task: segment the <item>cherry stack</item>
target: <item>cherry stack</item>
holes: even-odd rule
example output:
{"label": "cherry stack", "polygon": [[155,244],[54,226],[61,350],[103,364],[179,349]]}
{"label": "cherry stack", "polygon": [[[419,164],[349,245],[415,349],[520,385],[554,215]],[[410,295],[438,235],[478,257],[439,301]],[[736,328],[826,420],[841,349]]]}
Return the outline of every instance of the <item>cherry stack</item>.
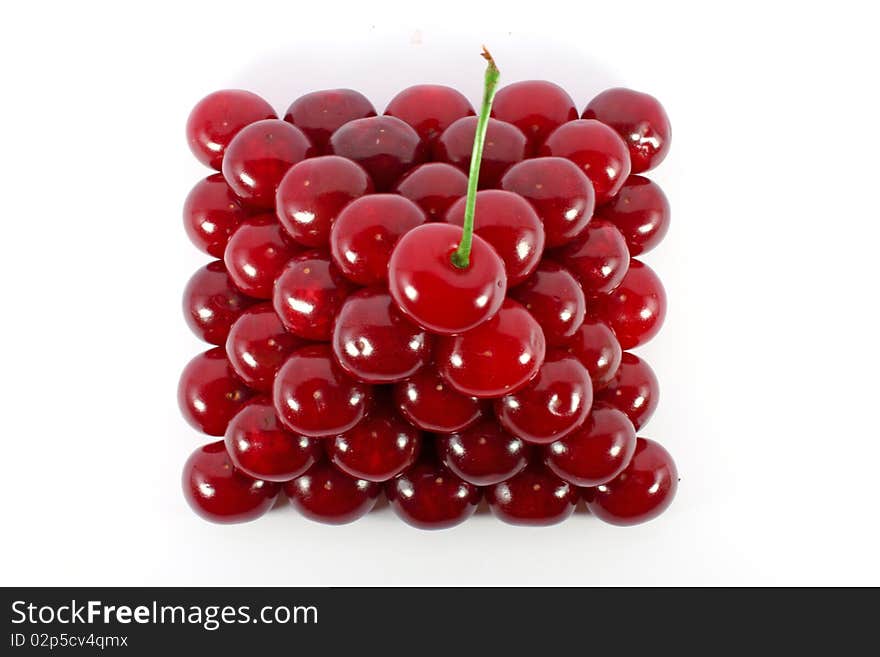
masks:
{"label": "cherry stack", "polygon": [[483,497],[494,515],[511,524],[550,525],[568,518],[581,498],[594,516],[617,525],[637,524],[659,515],[671,502],[679,479],[669,452],[640,433],[658,405],[658,382],[650,365],[629,351],[653,338],[666,313],[666,294],[655,272],[639,258],[662,240],[669,226],[669,205],[660,187],[642,175],[662,162],[670,147],[670,125],[663,107],[649,95],[615,87],[600,94],[580,113],[561,87],[546,81],[517,82],[495,92],[500,73],[486,51],[488,64],[479,115],[461,93],[445,86],[419,85],[400,92],[380,117],[366,97],[347,88],[313,92],[295,100],[281,119],[263,98],[242,90],[217,91],[198,102],[187,123],[188,142],[197,159],[217,171],[195,185],[184,206],[185,229],[195,246],[216,259],[195,272],[184,291],[184,313],[193,332],[213,347],[192,359],[183,371],[177,395],[184,418],[200,432],[218,438],[194,451],[183,468],[183,492],[195,512],[213,522],[247,522],[268,511],[282,492],[304,516],[324,523],[348,523],[368,513],[383,493],[403,521],[424,529],[452,527],[471,517]]}

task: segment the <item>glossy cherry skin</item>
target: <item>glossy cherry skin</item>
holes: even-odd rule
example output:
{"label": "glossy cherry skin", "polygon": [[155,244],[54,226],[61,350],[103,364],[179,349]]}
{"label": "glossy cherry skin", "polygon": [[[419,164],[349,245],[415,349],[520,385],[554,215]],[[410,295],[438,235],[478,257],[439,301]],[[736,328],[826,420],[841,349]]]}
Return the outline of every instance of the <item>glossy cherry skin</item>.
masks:
{"label": "glossy cherry skin", "polygon": [[551,132],[564,123],[578,118],[578,113],[573,100],[565,90],[553,83],[541,80],[529,80],[514,83],[501,88],[495,96],[492,108],[492,116],[500,120],[513,124],[525,134],[528,140],[530,153],[535,152]]}
{"label": "glossy cherry skin", "polygon": [[660,279],[650,267],[638,260],[632,259],[627,273],[618,287],[611,292],[596,299],[592,311],[596,316],[604,321],[614,332],[622,348],[628,350],[644,344],[653,338],[659,331],[664,321],[667,307],[667,297]]}
{"label": "glossy cherry skin", "polygon": [[280,489],[277,483],[254,479],[235,467],[228,455],[223,440],[202,446],[193,452],[184,465],[182,479],[184,497],[192,509],[201,517],[212,522],[225,524],[251,521],[271,510]]}
{"label": "glossy cherry skin", "polygon": [[581,362],[590,374],[594,391],[598,391],[610,383],[616,373],[622,358],[622,349],[614,334],[606,324],[594,317],[587,317],[571,338],[565,343],[564,348]]}
{"label": "glossy cherry skin", "polygon": [[667,155],[671,144],[671,129],[668,117],[664,109],[657,99],[647,94],[623,88],[614,88],[602,92],[589,103],[583,114],[584,119],[596,119],[616,130],[626,143],[630,152],[633,173],[641,173],[657,167]]}
{"label": "glossy cherry skin", "polygon": [[245,310],[257,301],[245,295],[235,287],[222,261],[214,261],[196,271],[187,283],[183,296],[183,311],[186,322],[195,335],[206,342],[217,345],[224,345],[232,325]]}
{"label": "glossy cherry skin", "polygon": [[462,228],[450,224],[428,223],[411,230],[399,240],[392,253],[389,263],[389,291],[402,311],[419,326],[438,334],[449,335],[465,332],[484,322],[497,312],[504,300],[507,284],[504,263],[489,243],[477,235],[473,236],[469,267],[461,269],[452,264],[451,257],[462,239]]}
{"label": "glossy cherry skin", "polygon": [[298,243],[306,246],[326,248],[329,243],[331,228],[342,209],[356,199],[373,192],[373,183],[366,171],[359,165],[345,158],[330,155],[308,159],[291,167],[287,172],[279,185],[276,196],[276,211],[281,224],[289,236]]}
{"label": "glossy cherry skin", "polygon": [[224,178],[239,198],[249,207],[271,210],[274,206],[277,187],[287,170],[293,165],[317,153],[307,138],[299,129],[284,121],[272,119],[254,123],[241,130],[230,142],[223,160],[223,172]]}
{"label": "glossy cherry skin", "polygon": [[332,339],[333,353],[338,363],[354,378],[365,383],[384,384],[401,381],[412,375],[430,360],[431,350],[430,338],[424,330],[407,319],[398,308],[387,291],[382,286],[357,291],[345,300],[335,320]]}
{"label": "glossy cherry skin", "polygon": [[182,414],[190,425],[203,433],[213,436],[224,436],[230,421],[253,395],[253,391],[246,386],[236,377],[222,348],[213,348],[194,357],[183,370],[178,387],[178,403]]}
{"label": "glossy cherry skin", "polygon": [[630,256],[624,237],[611,223],[600,220],[593,220],[586,228],[583,234],[576,240],[553,252],[552,257],[566,267],[577,279],[588,297],[609,292],[618,286],[623,279],[629,266]]}
{"label": "glossy cherry skin", "polygon": [[187,139],[191,150],[197,159],[204,164],[219,171],[228,145],[235,135],[244,127],[260,120],[277,118],[275,111],[265,100],[253,93],[242,90],[221,90],[208,95],[196,104],[188,118],[186,128]]}
{"label": "glossy cherry skin", "polygon": [[[501,190],[484,190],[477,193],[474,226],[475,233],[484,239],[491,245],[504,262],[508,286],[513,287],[528,278],[537,267],[544,250],[545,238],[543,225],[534,210],[525,199],[514,193]],[[445,217],[446,222],[458,226],[463,226],[466,202],[466,198],[461,198],[451,206]]]}
{"label": "glossy cherry skin", "polygon": [[406,380],[394,385],[394,400],[398,410],[410,423],[423,430],[438,433],[449,433],[462,430],[476,422],[483,415],[481,402],[476,398],[463,395],[452,389],[439,375],[433,367],[427,366],[420,369]]}
{"label": "glossy cherry skin", "polygon": [[339,215],[332,228],[330,239],[331,253],[338,268],[348,279],[357,284],[366,286],[386,282],[388,275],[388,264],[393,248],[402,235],[426,221],[424,213],[414,202],[395,194],[372,194],[353,201]]}
{"label": "glossy cherry skin", "polygon": [[261,214],[244,221],[231,237],[227,246],[224,257],[224,263],[236,287],[249,296],[261,299],[272,299],[275,279],[296,251],[284,238],[283,232],[273,214]]}
{"label": "glossy cherry skin", "polygon": [[377,190],[381,192],[390,191],[399,178],[409,169],[425,160],[427,152],[417,132],[402,120],[391,116],[380,116],[355,120],[345,124],[334,133],[329,142],[330,152],[357,162],[369,173]]}
{"label": "glossy cherry skin", "polygon": [[291,103],[283,119],[296,126],[307,136],[320,154],[328,153],[328,140],[334,132],[349,121],[375,116],[376,112],[369,100],[359,92],[349,89],[332,89],[313,92],[304,95]]}
{"label": "glossy cherry skin", "polygon": [[467,175],[452,165],[440,162],[433,162],[420,165],[412,169],[401,178],[395,186],[394,192],[409,199],[417,204],[424,211],[429,221],[437,221],[442,220],[450,206],[467,193]]}
{"label": "glossy cherry skin", "polygon": [[546,349],[545,338],[540,326],[524,307],[515,301],[505,300],[500,310],[491,319],[463,334],[454,336],[442,336],[437,339],[435,351],[435,362],[440,374],[454,389],[465,395],[481,398],[500,397],[522,388],[538,371],[544,361]]}
{"label": "glossy cherry skin", "polygon": [[576,278],[565,268],[549,259],[544,259],[535,272],[523,283],[510,291],[510,297],[520,302],[535,318],[542,327],[548,344],[553,345],[565,344],[575,333],[582,323],[586,313],[586,300],[582,289]]}
{"label": "glossy cherry skin", "polygon": [[385,110],[385,114],[399,118],[414,128],[426,145],[433,141],[450,125],[457,119],[467,116],[475,115],[474,109],[466,97],[456,90],[448,86],[424,84],[410,87],[398,93],[390,102]]}
{"label": "glossy cherry skin", "polygon": [[184,226],[188,236],[194,245],[202,251],[217,258],[223,258],[225,249],[231,235],[247,216],[231,189],[220,174],[213,174],[197,183],[186,198],[183,211]]}
{"label": "glossy cherry skin", "polygon": [[628,466],[613,480],[589,490],[585,497],[590,511],[598,518],[611,524],[625,526],[646,522],[658,516],[669,507],[677,490],[679,477],[676,466],[670,454],[659,444],[651,440],[638,437],[635,452]]}
{"label": "glossy cherry skin", "polygon": [[601,205],[616,195],[630,174],[631,165],[627,146],[614,130],[598,121],[581,119],[564,124],[550,134],[537,153],[541,156],[554,156],[567,158],[580,167],[593,184],[597,206]]}
{"label": "glossy cherry skin", "polygon": [[333,322],[346,297],[354,288],[342,275],[327,256],[318,252],[308,252],[293,257],[276,279],[273,294],[273,306],[285,328],[294,335],[308,340],[329,341],[332,336]]}
{"label": "glossy cherry skin", "polygon": [[568,159],[556,157],[541,157],[523,161],[510,167],[501,179],[501,188],[520,195],[532,205],[544,225],[547,247],[558,247],[580,237],[593,215],[595,206],[595,193],[591,182],[578,166]]}
{"label": "glossy cherry skin", "polygon": [[249,307],[233,324],[226,342],[226,352],[232,367],[238,377],[250,387],[261,392],[271,392],[275,376],[291,352],[304,344],[302,340],[288,333],[284,328],[270,303],[263,303]]}
{"label": "glossy cherry skin", "polygon": [[382,487],[376,483],[354,478],[342,472],[325,460],[321,460],[309,469],[306,473],[284,485],[284,490],[294,508],[307,518],[321,523],[338,525],[352,522],[367,514],[375,506]]}
{"label": "glossy cherry skin", "polygon": [[597,217],[612,222],[623,235],[626,241],[631,255],[635,256],[651,250],[662,241],[669,229],[670,217],[670,207],[667,199],[661,188],[656,183],[642,176],[634,175],[629,177],[616,197],[597,211]]}
{"label": "glossy cherry skin", "polygon": [[[499,187],[501,179],[507,169],[527,156],[527,141],[522,132],[511,124],[494,119],[489,119],[480,168],[478,184],[480,189],[490,189]],[[434,143],[432,151],[434,160],[451,164],[468,174],[477,124],[477,117],[466,117],[453,122]]]}
{"label": "glossy cherry skin", "polygon": [[489,486],[508,479],[522,470],[527,464],[527,449],[522,440],[506,432],[494,420],[486,419],[480,421],[464,430],[438,438],[438,452],[444,463],[452,472],[465,481],[476,486]]}
{"label": "glossy cherry skin", "polygon": [[620,365],[612,381],[603,389],[596,394],[596,401],[605,403],[618,409],[628,416],[637,431],[644,427],[655,411],[659,401],[659,383],[653,370],[645,360],[624,351]]}
{"label": "glossy cherry skin", "polygon": [[576,486],[583,487],[593,487],[611,481],[627,466],[633,455],[636,445],[635,430],[627,416],[615,408],[600,405],[594,406],[585,423],[573,432],[544,448],[545,463],[556,475]]}
{"label": "glossy cherry skin", "polygon": [[531,465],[517,475],[488,489],[486,495],[491,510],[495,516],[503,521],[511,524],[541,526],[556,524],[565,520],[573,513],[578,498],[576,489],[567,482],[561,479],[541,465]]}
{"label": "glossy cherry skin", "polygon": [[481,498],[481,492],[479,488],[462,480],[440,464],[430,461],[421,461],[399,476],[386,483],[385,491],[392,508],[398,516],[408,524],[421,529],[444,529],[460,524],[473,515]]}
{"label": "glossy cherry skin", "polygon": [[365,415],[371,401],[372,393],[370,387],[349,377],[335,361],[328,345],[312,345],[294,351],[278,372],[273,389],[273,400],[278,417],[287,428],[294,432],[310,437],[322,437],[339,435],[354,427]]}
{"label": "glossy cherry skin", "polygon": [[316,440],[289,432],[278,420],[271,398],[259,397],[251,400],[231,419],[225,435],[226,447],[234,466],[250,476],[268,481],[285,482],[299,476],[312,466],[321,453],[319,444]]}

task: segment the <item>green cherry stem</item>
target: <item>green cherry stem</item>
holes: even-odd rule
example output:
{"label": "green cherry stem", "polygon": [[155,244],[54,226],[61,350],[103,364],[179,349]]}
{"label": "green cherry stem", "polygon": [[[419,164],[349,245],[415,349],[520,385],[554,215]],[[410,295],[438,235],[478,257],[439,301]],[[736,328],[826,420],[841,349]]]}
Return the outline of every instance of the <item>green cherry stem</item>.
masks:
{"label": "green cherry stem", "polygon": [[470,164],[462,237],[460,244],[451,257],[452,264],[461,269],[467,269],[470,264],[470,256],[472,245],[474,225],[475,208],[480,166],[492,103],[494,98],[500,74],[494,60],[484,45],[482,56],[488,63],[485,75],[484,90],[481,108],[476,129]]}

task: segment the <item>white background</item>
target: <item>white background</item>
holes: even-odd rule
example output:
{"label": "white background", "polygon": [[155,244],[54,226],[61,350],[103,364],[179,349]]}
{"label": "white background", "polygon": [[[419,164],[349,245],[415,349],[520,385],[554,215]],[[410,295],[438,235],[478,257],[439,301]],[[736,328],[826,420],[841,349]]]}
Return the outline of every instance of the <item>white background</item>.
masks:
{"label": "white background", "polygon": [[[212,2],[170,3],[5,3],[0,11],[0,53],[4,97],[0,107],[2,337],[0,447],[3,539],[0,543],[0,584],[184,585],[533,584],[880,584],[880,468],[877,249],[880,228],[876,19],[862,2],[786,3],[551,2],[388,2]],[[190,451],[203,441],[178,415],[175,386],[182,366],[203,347],[186,329],[178,303],[187,278],[204,260],[183,233],[180,208],[191,184],[208,173],[191,158],[182,135],[188,110],[205,93],[228,86],[254,89],[282,111],[299,94],[321,88],[347,85],[364,91],[380,110],[396,91],[419,81],[453,84],[477,101],[483,68],[478,51],[490,45],[506,80],[554,79],[582,105],[606,86],[621,84],[651,92],[663,101],[674,123],[673,152],[654,176],[671,198],[674,223],[666,241],[645,259],[661,274],[670,295],[669,320],[658,338],[642,350],[661,380],[661,406],[643,434],[663,442],[675,455],[682,477],[677,500],[663,519],[632,529],[613,528],[581,513],[553,529],[514,528],[483,514],[451,531],[427,533],[408,528],[386,508],[346,527],[324,527],[281,508],[251,525],[213,526],[192,515],[180,495],[179,470]]]}

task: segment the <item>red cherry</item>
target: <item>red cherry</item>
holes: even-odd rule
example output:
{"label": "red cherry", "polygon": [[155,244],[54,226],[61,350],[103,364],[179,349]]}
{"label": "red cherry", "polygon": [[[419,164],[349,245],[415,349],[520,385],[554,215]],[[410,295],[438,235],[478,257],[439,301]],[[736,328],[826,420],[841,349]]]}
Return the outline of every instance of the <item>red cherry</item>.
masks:
{"label": "red cherry", "polygon": [[435,359],[440,375],[460,393],[480,398],[500,397],[520,389],[537,373],[545,358],[546,342],[540,326],[524,307],[512,300],[505,300],[500,310],[491,319],[461,335],[439,337],[436,344]]}
{"label": "red cherry", "polygon": [[311,437],[335,436],[351,429],[364,417],[372,395],[370,387],[350,378],[334,360],[328,345],[314,345],[304,347],[294,352],[278,372],[273,389],[273,399],[278,417],[291,431]]}
{"label": "red cherry", "polygon": [[418,204],[431,221],[441,220],[450,206],[456,201],[466,195],[467,189],[467,176],[459,169],[452,165],[440,162],[433,162],[420,165],[412,169],[400,179],[394,188],[394,192],[407,198]]}
{"label": "red cherry", "polygon": [[239,378],[252,388],[264,392],[271,392],[275,376],[282,365],[293,350],[303,345],[303,341],[285,331],[281,322],[270,303],[261,303],[247,309],[232,326],[226,344],[226,352],[232,367]]}
{"label": "red cherry", "polygon": [[478,235],[474,235],[469,266],[463,270],[452,263],[451,258],[462,238],[462,228],[448,224],[428,223],[409,231],[398,242],[389,261],[389,289],[393,298],[403,312],[419,325],[432,332],[449,335],[464,332],[482,323],[497,312],[503,301],[507,286],[504,263],[492,247]]}
{"label": "red cherry", "polygon": [[670,209],[666,196],[658,185],[645,177],[635,175],[629,177],[616,197],[598,210],[597,217],[607,220],[614,224],[623,235],[627,243],[631,255],[635,256],[650,250],[662,241],[669,229]]}
{"label": "red cherry", "polygon": [[275,281],[273,296],[273,306],[285,328],[294,335],[310,340],[327,341],[331,339],[334,318],[353,287],[341,274],[326,255],[316,252],[308,252],[293,257]]}
{"label": "red cherry", "polygon": [[604,203],[616,195],[630,174],[630,160],[627,146],[615,131],[602,123],[594,120],[575,120],[563,125],[550,134],[539,151],[538,155],[564,157],[572,161],[581,168],[593,184],[597,206]]}
{"label": "red cherry", "polygon": [[[489,118],[479,176],[479,189],[497,188],[504,173],[512,165],[525,159],[527,146],[525,137],[514,125]],[[433,144],[433,159],[451,164],[468,173],[477,125],[478,117],[464,117],[451,124]]]}
{"label": "red cherry", "polygon": [[[488,242],[504,262],[508,286],[512,287],[524,281],[537,267],[543,252],[545,240],[544,230],[540,220],[534,210],[526,200],[514,193],[501,190],[485,190],[477,193],[474,223],[474,232]],[[463,227],[465,214],[466,198],[462,198],[453,204],[445,216],[445,222]]]}
{"label": "red cherry", "polygon": [[659,165],[668,153],[671,141],[671,129],[668,117],[663,107],[653,96],[623,88],[615,88],[604,91],[589,103],[583,114],[584,119],[596,119],[616,130],[627,144],[631,156],[633,173],[642,173]]}
{"label": "red cherry", "polygon": [[544,225],[547,247],[557,247],[565,244],[580,236],[592,218],[595,207],[595,193],[591,182],[578,166],[568,159],[556,157],[541,157],[527,160],[513,165],[504,175],[500,186],[525,198],[534,208]]}
{"label": "red cherry", "polygon": [[644,427],[655,411],[659,401],[659,385],[654,371],[644,360],[628,352],[624,352],[620,365],[612,381],[602,390],[596,393],[596,400],[610,405],[620,410],[627,415],[637,431]]}
{"label": "red cherry", "polygon": [[449,433],[462,430],[477,421],[482,415],[481,403],[475,398],[462,395],[454,390],[442,380],[433,367],[426,366],[420,369],[405,381],[398,383],[394,389],[394,399],[400,413],[411,423],[422,430],[440,433]]}
{"label": "red cherry", "polygon": [[590,412],[593,400],[592,385],[586,368],[573,356],[564,352],[550,352],[536,375],[524,388],[495,401],[495,412],[499,423],[504,429],[530,443],[546,444],[565,436],[583,424]]}
{"label": "red cherry", "polygon": [[548,344],[555,345],[563,344],[573,336],[584,320],[586,309],[586,302],[583,291],[576,278],[565,268],[550,260],[543,260],[535,273],[522,284],[511,290],[510,297],[520,302],[535,318],[542,327]]}
{"label": "red cherry", "polygon": [[214,261],[196,271],[188,282],[183,295],[183,309],[186,322],[195,335],[206,342],[217,345],[225,344],[229,332],[232,325],[242,312],[256,301],[240,292],[234,285],[222,261]]}
{"label": "red cherry", "polygon": [[204,164],[219,171],[228,145],[234,136],[244,127],[260,120],[277,118],[275,111],[265,100],[253,93],[242,90],[221,90],[208,95],[196,104],[188,118],[186,128],[187,139],[191,150],[197,159]]}
{"label": "red cherry", "polygon": [[613,330],[623,349],[630,349],[645,344],[659,332],[665,318],[667,305],[666,294],[660,279],[650,267],[638,260],[633,259],[625,276],[619,286],[607,295],[597,298],[591,311]]}
{"label": "red cherry", "polygon": [[584,366],[590,374],[594,391],[604,388],[613,378],[621,362],[622,356],[622,349],[611,329],[601,321],[588,316],[572,337],[566,342],[565,349],[574,355]]}
{"label": "red cherry", "polygon": [[625,414],[613,407],[595,406],[584,425],[563,438],[546,446],[544,451],[546,464],[556,475],[576,486],[589,487],[600,485],[613,479],[628,465],[636,446],[636,434],[632,424]]}
{"label": "red cherry", "polygon": [[191,508],[204,519],[218,523],[234,523],[251,521],[261,516],[271,509],[279,492],[278,484],[252,478],[234,467],[228,455],[223,440],[202,446],[193,452],[184,465],[182,480],[184,496]]}
{"label": "red cherry", "polygon": [[564,123],[578,118],[578,113],[573,100],[565,90],[553,83],[541,80],[530,80],[517,82],[501,88],[495,96],[492,113],[493,117],[512,124],[521,130],[528,138],[530,152],[536,151],[550,133]]}
{"label": "red cherry", "polygon": [[242,223],[229,240],[224,257],[224,263],[236,287],[249,296],[262,299],[272,299],[274,280],[294,254],[295,250],[285,241],[282,230],[273,214],[262,214],[251,218]]}
{"label": "red cherry", "polygon": [[339,128],[330,139],[329,146],[330,152],[345,157],[358,163],[369,173],[377,190],[381,192],[391,190],[395,182],[409,169],[425,160],[426,150],[415,130],[400,119],[390,116],[380,116],[351,121]]}
{"label": "red cherry", "polygon": [[290,500],[292,506],[307,518],[322,523],[339,525],[352,522],[367,514],[375,505],[381,490],[380,485],[361,479],[357,479],[341,472],[323,459],[310,468],[306,473],[284,485],[284,490]]}
{"label": "red cherry", "polygon": [[312,466],[320,454],[320,448],[317,442],[307,437],[290,433],[278,421],[271,398],[259,397],[252,400],[238,412],[230,422],[225,435],[226,448],[234,465],[248,475],[268,481],[285,482],[299,476]]}
{"label": "red cherry", "polygon": [[473,515],[481,497],[480,489],[460,479],[442,465],[432,462],[424,461],[417,464],[396,478],[388,482],[385,487],[386,495],[395,513],[408,524],[423,529],[444,529],[460,524]]}
{"label": "red cherry", "polygon": [[361,285],[370,285],[386,282],[388,274],[388,263],[394,246],[402,235],[425,222],[425,215],[414,202],[394,194],[373,194],[353,201],[340,213],[332,228],[330,240],[331,250],[334,261],[344,275],[352,281]]}
{"label": "red cherry", "polygon": [[495,516],[507,523],[513,524],[543,526],[555,524],[564,521],[573,513],[577,500],[577,492],[573,486],[561,479],[541,465],[531,465],[517,475],[488,489],[486,495],[490,508]]}
{"label": "red cherry", "polygon": [[438,451],[445,464],[452,472],[465,481],[477,486],[493,485],[510,478],[522,470],[527,465],[527,450],[522,440],[504,431],[492,420],[482,420],[464,430],[439,439]]}
{"label": "red cherry", "polygon": [[623,279],[629,266],[629,252],[623,235],[609,222],[594,219],[587,227],[582,235],[576,240],[553,252],[553,257],[566,267],[578,280],[587,296],[609,292],[618,286]]}
{"label": "red cherry", "polygon": [[637,441],[634,454],[629,464],[618,477],[589,491],[586,496],[587,504],[593,515],[608,523],[625,526],[639,524],[655,518],[668,508],[674,498],[678,484],[678,471],[671,456],[659,443],[640,437]]}
{"label": "red cherry", "polygon": [[426,144],[433,141],[452,123],[457,119],[476,114],[468,99],[458,91],[447,86],[423,84],[410,87],[397,94],[390,102],[385,111],[386,115],[397,117],[413,127]]}
{"label": "red cherry", "polygon": [[178,387],[178,404],[184,417],[190,425],[203,433],[213,436],[224,436],[230,421],[254,393],[236,378],[224,351],[222,348],[213,348],[194,357],[183,370]]}
{"label": "red cherry", "polygon": [[369,100],[359,92],[349,89],[330,89],[305,94],[292,103],[285,114],[284,119],[296,126],[307,136],[320,154],[328,153],[328,143],[332,134],[342,126],[352,120],[375,116],[376,112]]}
{"label": "red cherry", "polygon": [[220,174],[214,174],[196,183],[187,197],[183,211],[184,226],[188,236],[194,245],[204,252],[217,258],[222,258],[228,241],[232,233],[247,216],[234,194]]}

